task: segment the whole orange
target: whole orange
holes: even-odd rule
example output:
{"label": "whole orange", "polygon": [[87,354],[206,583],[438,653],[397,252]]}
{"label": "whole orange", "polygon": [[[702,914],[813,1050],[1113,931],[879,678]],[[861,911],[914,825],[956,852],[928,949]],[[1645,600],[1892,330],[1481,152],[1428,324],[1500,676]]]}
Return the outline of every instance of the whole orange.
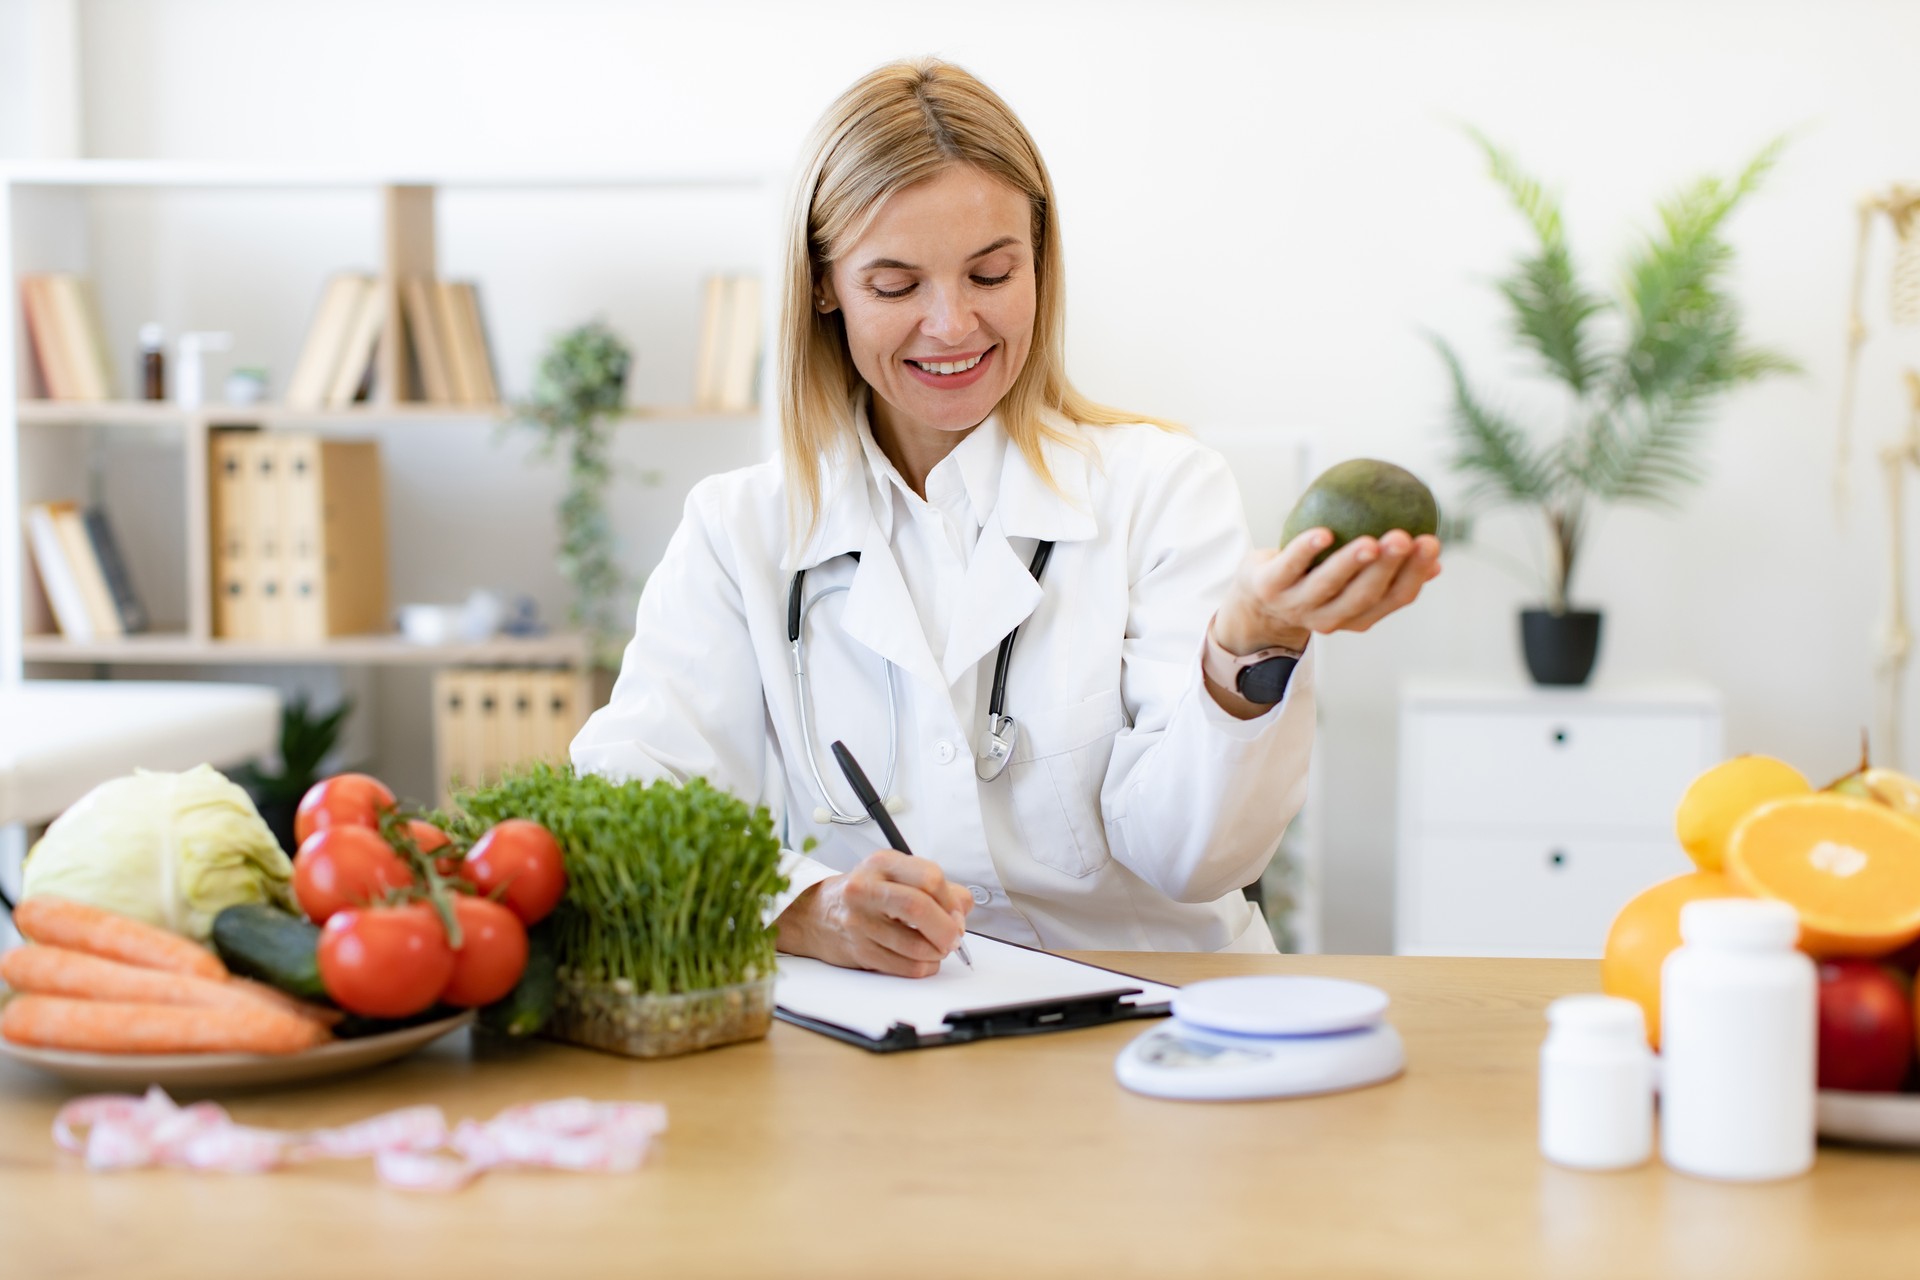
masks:
{"label": "whole orange", "polygon": [[1602,988],[1607,994],[1633,1000],[1644,1012],[1650,1046],[1659,1049],[1661,968],[1667,955],[1680,945],[1679,915],[1685,903],[1701,899],[1746,896],[1722,873],[1696,870],[1659,883],[1637,895],[1620,910],[1609,930],[1602,961]]}

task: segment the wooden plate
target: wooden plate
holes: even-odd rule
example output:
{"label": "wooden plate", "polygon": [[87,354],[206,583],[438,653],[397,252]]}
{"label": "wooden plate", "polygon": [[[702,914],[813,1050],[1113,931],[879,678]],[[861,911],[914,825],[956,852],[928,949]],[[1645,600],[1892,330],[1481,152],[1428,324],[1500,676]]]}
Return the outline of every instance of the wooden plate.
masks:
{"label": "wooden plate", "polygon": [[1823,1137],[1859,1143],[1886,1146],[1920,1147],[1920,1094],[1854,1092],[1823,1090],[1818,1093],[1818,1131]]}
{"label": "wooden plate", "polygon": [[0,1038],[0,1055],[79,1084],[143,1090],[151,1084],[170,1089],[232,1088],[286,1084],[338,1075],[392,1061],[471,1023],[476,1015],[470,1009],[458,1015],[381,1034],[336,1041],[297,1054],[273,1055],[230,1053],[156,1055],[119,1055],[48,1049],[17,1045]]}

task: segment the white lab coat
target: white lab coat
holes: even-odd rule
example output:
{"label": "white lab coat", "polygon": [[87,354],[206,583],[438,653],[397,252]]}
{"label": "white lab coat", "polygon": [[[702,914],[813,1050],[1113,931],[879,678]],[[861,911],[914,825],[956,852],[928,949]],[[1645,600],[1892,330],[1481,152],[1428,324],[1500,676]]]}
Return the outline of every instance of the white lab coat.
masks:
{"label": "white lab coat", "polygon": [[[939,663],[873,509],[859,449],[827,481],[822,519],[806,547],[789,547],[783,473],[778,460],[702,480],[688,497],[683,520],[644,590],[614,692],[572,743],[575,766],[619,778],[705,778],[775,812],[791,884],[775,911],[807,886],[852,867],[885,842],[872,823],[845,827],[814,820],[821,804],[801,736],[786,628],[791,573],[805,567],[807,596],[840,582],[852,588],[815,608],[805,629],[814,736],[822,774],[843,810],[857,809],[826,745],[844,738],[878,788],[887,764],[886,660],[897,666],[897,822],[916,856],[931,858],[975,897],[970,930],[1046,949],[1273,951],[1270,933],[1240,890],[1258,877],[1302,802],[1315,722],[1311,647],[1277,707],[1248,722],[1229,717],[1206,693],[1198,665],[1205,631],[1249,545],[1240,496],[1222,458],[1190,437],[1145,425],[1078,428],[1088,452],[1048,443],[1046,457],[1062,493],[1046,486],[1016,446],[1005,448],[998,492],[960,581]],[[1004,708],[1020,724],[1016,751],[998,780],[980,781],[975,771],[998,642],[1018,625]],[[974,680],[979,723],[960,724],[952,690]],[[1040,585],[1027,566],[1040,539],[1057,543]]]}

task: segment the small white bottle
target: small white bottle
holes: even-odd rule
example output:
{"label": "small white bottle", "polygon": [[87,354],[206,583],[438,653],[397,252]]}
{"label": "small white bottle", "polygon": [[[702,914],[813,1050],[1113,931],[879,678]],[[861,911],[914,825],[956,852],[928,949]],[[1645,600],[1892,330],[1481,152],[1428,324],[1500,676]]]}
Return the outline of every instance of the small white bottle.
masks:
{"label": "small white bottle", "polygon": [[1604,995],[1579,995],[1557,999],[1547,1009],[1550,1032],[1541,1049],[1540,1102],[1540,1142],[1542,1154],[1555,1163],[1582,1170],[1625,1169],[1643,1164],[1652,1156],[1653,1060],[1647,1041],[1645,1018],[1638,1004]]}
{"label": "small white bottle", "polygon": [[188,332],[180,334],[176,340],[175,383],[174,401],[179,407],[192,408],[200,406],[204,401],[205,378],[202,356],[207,351],[227,351],[231,345],[231,334],[224,332]]}
{"label": "small white bottle", "polygon": [[1755,899],[1714,899],[1687,903],[1679,916],[1683,945],[1666,958],[1662,976],[1661,1148],[1666,1163],[1679,1171],[1704,1178],[1754,1181],[1786,1178],[1806,1172],[1813,1164],[1815,1141],[1817,983],[1814,963],[1794,948],[1799,929],[1796,913],[1784,903]]}

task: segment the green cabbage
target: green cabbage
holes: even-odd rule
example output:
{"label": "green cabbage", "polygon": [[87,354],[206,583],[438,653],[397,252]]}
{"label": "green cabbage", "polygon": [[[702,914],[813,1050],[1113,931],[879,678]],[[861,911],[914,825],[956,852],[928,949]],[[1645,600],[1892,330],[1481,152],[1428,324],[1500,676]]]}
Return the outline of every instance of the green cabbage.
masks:
{"label": "green cabbage", "polygon": [[243,789],[206,764],[179,774],[141,771],[99,785],[54,821],[26,859],[23,894],[64,897],[138,919],[203,942],[209,938],[214,916],[227,906],[243,903],[273,903],[292,909],[291,863]]}

